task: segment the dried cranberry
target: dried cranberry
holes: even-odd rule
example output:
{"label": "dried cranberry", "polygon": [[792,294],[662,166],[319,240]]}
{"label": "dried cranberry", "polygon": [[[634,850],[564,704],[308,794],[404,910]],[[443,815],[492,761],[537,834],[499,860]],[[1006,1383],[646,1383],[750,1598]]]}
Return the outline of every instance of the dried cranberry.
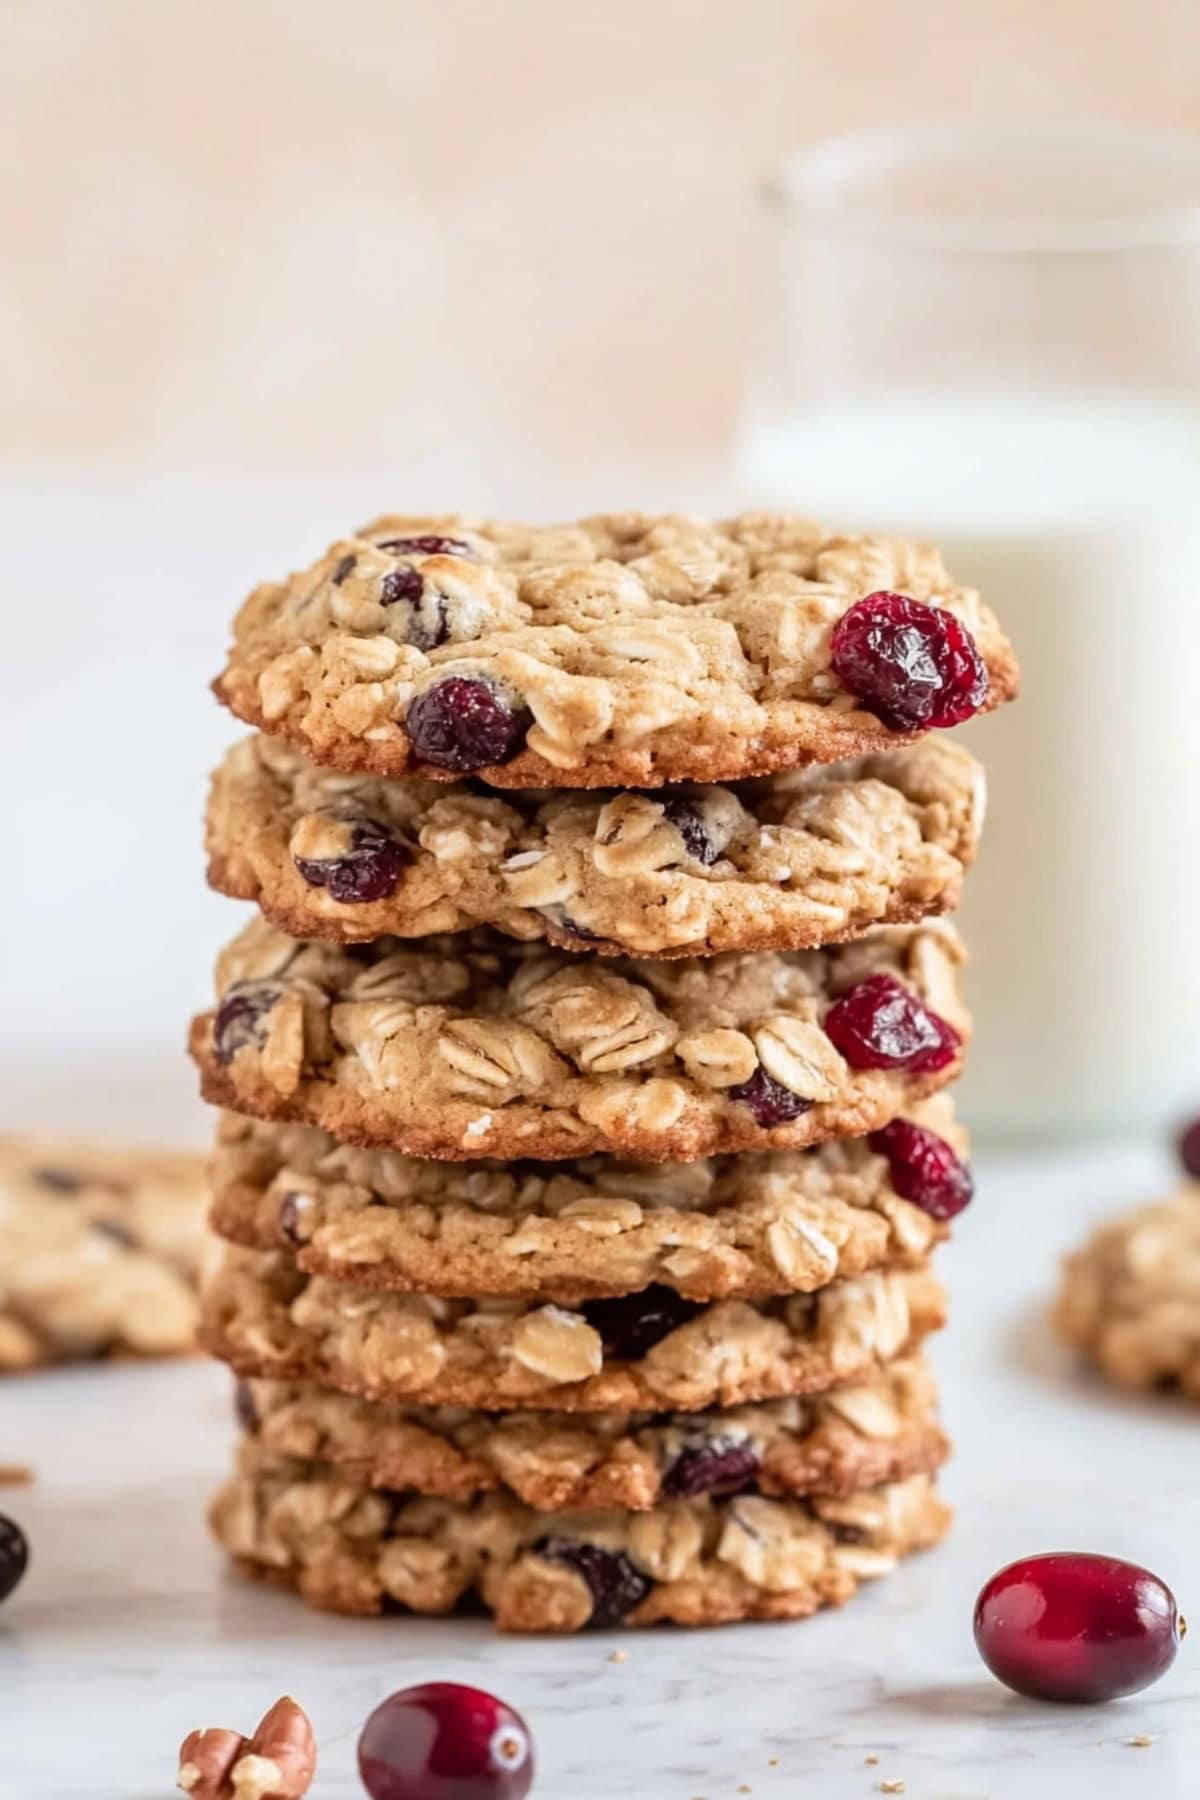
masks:
{"label": "dried cranberry", "polygon": [[667,1336],[694,1317],[700,1309],[699,1304],[666,1287],[655,1285],[634,1294],[586,1302],[582,1308],[586,1320],[600,1333],[605,1356],[619,1361],[637,1361]]}
{"label": "dried cranberry", "polygon": [[371,1800],[525,1800],[535,1775],[532,1739],[522,1717],[504,1702],[482,1690],[450,1682],[432,1682],[391,1694],[370,1714],[359,1737],[357,1755],[360,1778]]}
{"label": "dried cranberry", "polygon": [[592,1595],[593,1609],[589,1622],[590,1626],[602,1629],[616,1625],[646,1597],[652,1584],[623,1553],[609,1551],[592,1544],[557,1535],[549,1535],[532,1544],[533,1553],[549,1561],[565,1564],[575,1569],[584,1579]]}
{"label": "dried cranberry", "polygon": [[402,602],[407,602],[415,606],[421,599],[425,586],[420,573],[410,565],[405,565],[386,574],[382,580],[380,590],[381,605],[389,606]]}
{"label": "dried cranberry", "polygon": [[879,591],[853,604],[834,628],[830,663],[841,682],[890,728],[905,732],[957,725],[977,713],[987,698],[990,680],[971,633],[954,614],[895,592]]}
{"label": "dried cranberry", "polygon": [[728,1089],[727,1096],[746,1105],[757,1123],[765,1129],[794,1120],[811,1109],[813,1102],[794,1093],[785,1087],[759,1065],[749,1080]]}
{"label": "dried cranberry", "polygon": [[365,903],[385,899],[392,895],[408,860],[408,853],[386,828],[373,821],[363,820],[355,823],[351,830],[348,848],[340,856],[316,859],[293,857],[295,868],[310,886],[324,889],[334,901],[344,904]]}
{"label": "dried cranberry", "polygon": [[960,1160],[951,1146],[940,1136],[908,1120],[898,1119],[870,1136],[870,1146],[888,1159],[892,1186],[901,1197],[913,1203],[936,1220],[949,1220],[966,1208],[973,1196],[973,1181],[969,1167]]}
{"label": "dried cranberry", "polygon": [[470,556],[470,546],[462,540],[436,535],[418,535],[378,541],[378,548],[400,555],[437,555]]}
{"label": "dried cranberry", "polygon": [[510,761],[523,747],[533,716],[526,708],[513,709],[491,681],[480,677],[448,676],[432,684],[411,702],[405,723],[416,758],[432,766],[460,773]]}
{"label": "dried cranberry", "polygon": [[1145,1568],[1106,1556],[1077,1553],[1051,1553],[1020,1560],[999,1571],[983,1588],[975,1606],[974,1631],[977,1648],[991,1672],[1008,1687],[1035,1699],[1092,1704],[1137,1692],[1157,1680],[1172,1664],[1185,1627],[1169,1588]]}
{"label": "dried cranberry", "polygon": [[1180,1135],[1178,1142],[1178,1153],[1185,1172],[1194,1180],[1200,1180],[1200,1118],[1189,1124]]}
{"label": "dried cranberry", "polygon": [[858,983],[830,1007],[824,1019],[824,1031],[852,1067],[863,1069],[903,1069],[913,1072],[933,1072],[948,1066],[958,1055],[962,1039],[949,1023],[925,1007],[911,991],[891,975],[882,972]]}
{"label": "dried cranberry", "polygon": [[354,570],[357,559],[355,553],[348,553],[339,559],[331,575],[331,581],[333,585],[340,586]]}
{"label": "dried cranberry", "polygon": [[750,1440],[724,1434],[695,1440],[683,1448],[663,1474],[662,1493],[672,1497],[687,1497],[715,1491],[729,1493],[739,1491],[757,1475],[761,1465],[759,1454]]}
{"label": "dried cranberry", "polygon": [[301,1225],[304,1197],[294,1192],[288,1192],[283,1195],[279,1203],[277,1214],[278,1230],[285,1241],[294,1247],[298,1247],[306,1241]]}
{"label": "dried cranberry", "polygon": [[77,1171],[55,1166],[38,1167],[32,1172],[35,1181],[50,1191],[62,1195],[74,1195],[81,1191],[86,1184],[85,1177]]}
{"label": "dried cranberry", "polygon": [[242,1048],[261,1045],[265,1038],[267,1017],[280,998],[280,989],[273,984],[263,981],[244,981],[236,984],[229,989],[218,1007],[214,1024],[214,1049],[218,1064],[227,1065]]}
{"label": "dried cranberry", "polygon": [[0,1602],[6,1600],[16,1588],[26,1572],[29,1561],[28,1543],[22,1530],[13,1520],[0,1514]]}
{"label": "dried cranberry", "polygon": [[680,834],[688,854],[706,866],[711,866],[718,858],[720,850],[709,835],[698,803],[688,795],[675,793],[663,796],[660,801],[665,816]]}
{"label": "dried cranberry", "polygon": [[246,1432],[256,1431],[260,1422],[252,1389],[248,1381],[239,1379],[235,1382],[234,1393],[234,1410],[236,1418]]}

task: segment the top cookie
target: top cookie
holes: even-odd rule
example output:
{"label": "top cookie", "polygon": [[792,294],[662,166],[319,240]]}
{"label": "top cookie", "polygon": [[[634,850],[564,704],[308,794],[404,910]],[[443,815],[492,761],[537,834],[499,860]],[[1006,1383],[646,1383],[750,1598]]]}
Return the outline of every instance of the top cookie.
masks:
{"label": "top cookie", "polygon": [[936,550],[898,540],[830,535],[810,521],[783,514],[749,513],[719,524],[679,515],[604,514],[571,525],[540,527],[459,517],[385,517],[337,543],[311,569],[254,590],[237,616],[233,650],[214,690],[241,719],[291,741],[319,762],[353,772],[450,779],[470,772],[499,787],[653,786],[679,780],[714,782],[889,749],[1014,697],[1019,676],[1013,651],[975,591],[954,585]]}

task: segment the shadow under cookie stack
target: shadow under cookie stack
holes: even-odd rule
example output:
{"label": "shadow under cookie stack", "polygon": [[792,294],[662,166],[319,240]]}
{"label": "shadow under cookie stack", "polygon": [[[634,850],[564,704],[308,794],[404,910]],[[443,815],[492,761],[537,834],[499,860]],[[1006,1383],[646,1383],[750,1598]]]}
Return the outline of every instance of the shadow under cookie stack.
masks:
{"label": "shadow under cookie stack", "polygon": [[228,1245],[205,1299],[205,1343],[239,1375],[239,1466],[211,1509],[215,1533],[241,1567],[337,1611],[447,1613],[474,1597],[509,1631],[799,1617],[836,1602],[942,1536],[949,1518],[933,1480],[947,1450],[923,1343],[945,1315],[930,1256],[972,1190],[945,1087],[958,1074],[967,1031],[952,910],[981,825],[981,770],[941,729],[1014,696],[1013,652],[974,592],[954,586],[935,552],[897,541],[828,536],[804,519],[753,513],[723,524],[621,514],[548,529],[453,518],[384,518],[244,604],[218,695],[260,734],[235,746],[214,778],[208,816],[210,880],[261,910],[219,958],[216,1007],[193,1023],[191,1045],[207,1098],[224,1108],[213,1169],[213,1223]]}

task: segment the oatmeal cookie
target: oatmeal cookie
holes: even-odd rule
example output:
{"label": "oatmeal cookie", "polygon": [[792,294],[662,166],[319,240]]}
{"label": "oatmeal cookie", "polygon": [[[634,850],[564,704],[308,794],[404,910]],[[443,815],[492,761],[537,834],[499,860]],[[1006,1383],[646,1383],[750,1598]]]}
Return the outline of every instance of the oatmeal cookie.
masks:
{"label": "oatmeal cookie", "polygon": [[[780,1292],[807,1291],[878,1266],[914,1266],[946,1235],[946,1226],[897,1192],[890,1162],[868,1139],[843,1139],[798,1152],[751,1153],[688,1164],[634,1164],[600,1156],[569,1164],[436,1162],[346,1146],[313,1127],[270,1125],[227,1113],[221,1120],[212,1168],[214,1228],[232,1242],[259,1249],[292,1249],[302,1270],[363,1287],[415,1290],[444,1296],[587,1297],[628,1293],[659,1283],[694,1299],[761,1298]],[[964,1137],[954,1121],[948,1096],[937,1096],[915,1109],[915,1120],[961,1152]]]}
{"label": "oatmeal cookie", "polygon": [[[545,528],[459,517],[384,517],[336,543],[312,568],[252,592],[236,618],[234,647],[214,689],[238,717],[303,749],[316,761],[352,772],[448,778],[469,771],[500,787],[650,787],[677,781],[717,782],[886,749],[1013,697],[1019,677],[1013,651],[975,592],[953,583],[936,551],[895,539],[831,535],[808,520],[754,512],[717,525],[684,516],[611,515]],[[861,661],[877,653],[879,637],[859,604],[882,594],[907,610],[881,702]],[[865,628],[841,656],[838,640],[854,607]]]}
{"label": "oatmeal cookie", "polygon": [[305,1383],[252,1380],[238,1385],[238,1417],[267,1453],[329,1464],[346,1481],[462,1501],[502,1488],[539,1511],[642,1510],[673,1498],[754,1488],[767,1496],[840,1495],[936,1470],[949,1450],[938,1419],[936,1390],[928,1364],[920,1357],[894,1362],[864,1385],[707,1413],[569,1414],[546,1412],[489,1413],[368,1401]]}
{"label": "oatmeal cookie", "polygon": [[1055,1315],[1061,1332],[1113,1382],[1127,1388],[1173,1387],[1194,1400],[1200,1400],[1200,1186],[1189,1183],[1169,1198],[1131,1211],[1100,1226],[1085,1245],[1066,1259]]}
{"label": "oatmeal cookie", "polygon": [[983,812],[983,770],[961,746],[938,739],[838,766],[792,771],[736,787],[677,787],[647,792],[499,793],[473,785],[347,776],[316,767],[286,745],[262,736],[235,745],[214,777],[207,815],[208,879],[224,894],[255,901],[270,920],[292,936],[356,943],[389,935],[413,939],[487,923],[520,940],[546,939],[563,948],[607,955],[679,956],[741,950],[802,949],[856,937],[875,924],[913,921],[953,909],[976,849]]}
{"label": "oatmeal cookie", "polygon": [[927,1475],[844,1496],[781,1500],[755,1493],[675,1499],[638,1514],[613,1511],[557,1514],[534,1511],[507,1494],[488,1494],[464,1503],[353,1486],[322,1464],[272,1457],[253,1444],[244,1449],[237,1474],[216,1496],[209,1515],[215,1535],[244,1571],[293,1587],[313,1606],[355,1615],[399,1608],[430,1614],[450,1613],[469,1595],[478,1594],[502,1631],[559,1632],[654,1624],[710,1625],[744,1619],[798,1618],[850,1598],[861,1581],[890,1573],[901,1556],[939,1542],[951,1519]]}
{"label": "oatmeal cookie", "polygon": [[177,1354],[193,1349],[198,1309],[196,1286],[206,1246],[204,1165],[201,1157],[113,1145],[64,1143],[50,1138],[0,1137],[0,1375],[43,1365],[116,1353],[150,1356]]}
{"label": "oatmeal cookie", "polygon": [[804,952],[740,954],[682,961],[580,959],[551,947],[522,945],[484,930],[414,946],[390,939],[354,948],[293,940],[257,919],[222,953],[217,970],[218,1007],[193,1021],[191,1045],[207,1100],[260,1118],[316,1124],[341,1140],[448,1160],[522,1156],[556,1160],[605,1151],[649,1161],[686,1160],[739,1149],[788,1149],[877,1129],[956,1076],[967,1022],[956,984],[962,945],[948,922],[878,929],[854,944]]}
{"label": "oatmeal cookie", "polygon": [[370,1399],[415,1401],[425,1405],[577,1411],[695,1410],[814,1392],[870,1379],[883,1365],[913,1350],[945,1320],[945,1293],[927,1268],[871,1273],[806,1293],[759,1301],[693,1302],[664,1287],[572,1306],[486,1298],[456,1299],[353,1288],[301,1272],[287,1255],[229,1249],[206,1289],[202,1335],[205,1347],[244,1376],[313,1381]]}

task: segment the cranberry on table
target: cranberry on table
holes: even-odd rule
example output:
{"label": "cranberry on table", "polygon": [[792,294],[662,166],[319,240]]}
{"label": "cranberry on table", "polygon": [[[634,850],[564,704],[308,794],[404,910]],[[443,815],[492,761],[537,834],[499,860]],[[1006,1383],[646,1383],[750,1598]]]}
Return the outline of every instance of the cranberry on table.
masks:
{"label": "cranberry on table", "polygon": [[504,1702],[482,1690],[450,1682],[431,1682],[394,1693],[371,1712],[358,1740],[358,1763],[361,1780],[372,1800],[525,1800],[534,1779],[533,1741],[521,1716]]}
{"label": "cranberry on table", "polygon": [[964,722],[980,710],[988,695],[989,677],[970,631],[954,614],[895,592],[878,591],[853,604],[843,616],[832,634],[831,665],[840,682],[888,727],[905,732],[948,727]]}
{"label": "cranberry on table", "polygon": [[1029,1557],[1003,1568],[983,1587],[976,1604],[974,1626],[976,1646],[989,1669],[1001,1682],[1025,1696],[1051,1701],[1094,1704],[1137,1692],[1153,1683],[1171,1666],[1185,1628],[1172,1593],[1160,1578],[1143,1568],[1108,1556],[1063,1552]]}
{"label": "cranberry on table", "polygon": [[523,747],[533,716],[526,708],[513,709],[492,682],[480,677],[448,676],[428,686],[410,704],[405,723],[415,757],[431,766],[460,773],[510,761]]}
{"label": "cranberry on table", "polygon": [[947,1221],[965,1209],[973,1197],[973,1180],[969,1167],[961,1161],[949,1143],[935,1133],[908,1120],[898,1119],[870,1136],[870,1146],[885,1156],[888,1161],[892,1185],[901,1198],[908,1200],[939,1221]]}
{"label": "cranberry on table", "polygon": [[1200,1181],[1200,1119],[1195,1119],[1181,1132],[1178,1142],[1178,1153],[1184,1169],[1191,1178]]}
{"label": "cranberry on table", "polygon": [[0,1602],[6,1600],[17,1587],[25,1574],[29,1561],[29,1549],[24,1533],[16,1522],[4,1515],[0,1515]]}
{"label": "cranberry on table", "polygon": [[860,1069],[902,1069],[912,1072],[934,1072],[955,1061],[962,1044],[958,1033],[948,1022],[924,1006],[915,994],[890,974],[880,973],[858,983],[830,1007],[823,1022],[826,1034],[851,1066]]}
{"label": "cranberry on table", "polygon": [[759,1064],[748,1081],[727,1089],[728,1098],[746,1105],[758,1125],[766,1129],[794,1120],[811,1109],[813,1102],[794,1093],[779,1082]]}

